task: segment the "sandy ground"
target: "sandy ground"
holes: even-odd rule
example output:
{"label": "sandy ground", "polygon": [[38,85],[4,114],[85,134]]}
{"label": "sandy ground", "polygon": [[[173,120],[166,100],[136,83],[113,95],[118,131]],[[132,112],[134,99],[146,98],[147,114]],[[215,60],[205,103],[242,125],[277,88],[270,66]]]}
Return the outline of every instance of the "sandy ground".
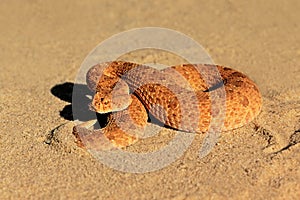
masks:
{"label": "sandy ground", "polygon": [[[129,1],[125,3],[115,3],[111,1],[79,1],[2,0],[0,6],[0,59],[1,72],[0,115],[1,124],[0,145],[0,199],[64,199],[68,198],[83,199],[247,199],[295,199],[300,196],[300,80],[300,23],[300,2],[296,0],[284,1],[242,1],[236,0],[202,1],[151,2]],[[74,137],[71,133],[72,127],[70,112],[70,96],[77,71],[86,56],[96,45],[114,34],[131,29],[146,26],[155,26],[173,29],[186,34],[201,44],[209,53],[216,63],[232,67],[245,73],[257,83],[263,96],[263,110],[255,121],[239,129],[222,134],[217,145],[208,156],[199,159],[197,153],[203,137],[198,135],[184,155],[163,169],[152,172],[138,174],[121,172],[104,165],[84,150],[76,146]],[[49,131],[62,124],[49,143]],[[53,89],[58,86],[65,95],[58,96]],[[164,139],[158,139],[157,143],[161,143]]]}

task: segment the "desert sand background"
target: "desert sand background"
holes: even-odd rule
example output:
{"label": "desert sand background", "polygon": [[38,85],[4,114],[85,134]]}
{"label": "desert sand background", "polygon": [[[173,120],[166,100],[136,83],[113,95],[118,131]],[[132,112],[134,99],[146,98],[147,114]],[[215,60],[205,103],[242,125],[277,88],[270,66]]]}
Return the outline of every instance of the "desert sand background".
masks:
{"label": "desert sand background", "polygon": [[[228,0],[212,1],[127,1],[122,2],[89,0],[85,1],[49,0],[45,1],[35,0],[2,0],[0,6],[0,64],[1,68],[0,107],[1,132],[0,137],[0,199],[239,199],[296,199],[300,197],[300,64],[300,4],[299,0],[251,1]],[[71,116],[66,115],[70,109],[70,96],[77,71],[86,56],[97,44],[115,34],[134,28],[141,28],[149,26],[164,27],[179,31],[194,39],[204,47],[216,63],[226,66],[230,66],[246,74],[257,83],[263,97],[263,108],[261,114],[251,123],[239,129],[222,134],[217,145],[208,156],[199,159],[197,155],[202,136],[198,136],[182,157],[165,168],[153,172],[138,174],[120,172],[103,165],[84,150],[76,146],[72,130]],[[54,95],[53,88],[60,86],[66,92],[65,96]],[[53,136],[49,139],[49,133],[59,125]]]}

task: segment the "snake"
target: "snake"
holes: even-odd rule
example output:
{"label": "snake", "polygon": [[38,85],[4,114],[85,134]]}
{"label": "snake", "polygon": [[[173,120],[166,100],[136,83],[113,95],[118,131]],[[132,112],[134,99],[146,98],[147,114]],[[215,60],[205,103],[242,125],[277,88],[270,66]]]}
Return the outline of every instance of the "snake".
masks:
{"label": "snake", "polygon": [[260,113],[262,106],[262,96],[256,84],[244,74],[231,68],[213,64],[182,64],[165,68],[160,70],[146,65],[125,61],[111,61],[97,64],[91,67],[86,74],[87,87],[94,93],[92,100],[89,106],[92,111],[101,114],[109,114],[106,126],[94,130],[94,125],[97,120],[92,120],[73,126],[73,133],[77,139],[77,144],[82,147],[95,150],[102,150],[127,147],[135,143],[142,138],[150,116],[165,126],[172,129],[188,132],[197,133],[206,133],[209,129],[214,128],[222,132],[239,128],[251,122]]}

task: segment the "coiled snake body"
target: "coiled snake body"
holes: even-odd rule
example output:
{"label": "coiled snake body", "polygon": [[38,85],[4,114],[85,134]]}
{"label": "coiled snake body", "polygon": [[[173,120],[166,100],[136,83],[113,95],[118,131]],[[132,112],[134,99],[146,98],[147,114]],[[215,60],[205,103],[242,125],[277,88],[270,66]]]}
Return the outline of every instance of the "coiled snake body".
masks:
{"label": "coiled snake body", "polygon": [[160,70],[134,63],[121,61],[114,61],[95,65],[87,72],[87,84],[90,90],[95,92],[90,108],[99,113],[105,113],[112,112],[108,120],[107,126],[101,129],[95,130],[88,129],[95,121],[83,123],[74,127],[73,132],[78,139],[78,144],[87,148],[100,149],[109,149],[115,147],[125,147],[130,145],[137,141],[142,134],[147,123],[148,115],[147,111],[159,121],[172,128],[189,132],[203,133],[213,126],[221,126],[220,130],[225,131],[231,130],[242,126],[253,120],[260,112],[262,103],[261,95],[255,83],[242,73],[229,68],[216,65],[196,64],[184,64]]}

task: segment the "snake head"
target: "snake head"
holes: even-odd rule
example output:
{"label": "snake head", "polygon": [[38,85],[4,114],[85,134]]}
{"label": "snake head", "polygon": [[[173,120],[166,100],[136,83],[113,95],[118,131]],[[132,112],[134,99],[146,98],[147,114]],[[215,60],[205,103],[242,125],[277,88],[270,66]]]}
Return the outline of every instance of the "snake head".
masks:
{"label": "snake head", "polygon": [[120,111],[125,109],[131,104],[132,100],[131,96],[129,93],[129,88],[126,82],[121,80],[118,81],[118,82],[112,89],[108,88],[104,89],[100,91],[97,91],[93,98],[91,105],[90,103],[90,108],[91,110],[96,112],[102,114],[110,112]]}

